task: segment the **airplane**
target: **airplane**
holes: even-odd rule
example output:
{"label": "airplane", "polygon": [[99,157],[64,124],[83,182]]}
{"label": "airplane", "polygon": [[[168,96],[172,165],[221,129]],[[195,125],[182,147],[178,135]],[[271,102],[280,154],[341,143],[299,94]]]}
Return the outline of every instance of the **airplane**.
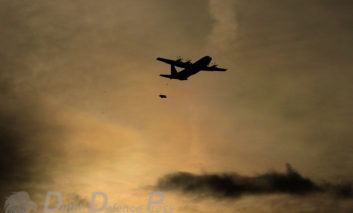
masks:
{"label": "airplane", "polygon": [[[159,57],[156,59],[158,60],[171,65],[171,73],[170,75],[164,74],[162,74],[159,76],[171,79],[183,80],[187,80],[190,76],[195,74],[201,71],[226,71],[227,69],[222,68],[218,68],[217,65],[208,66],[210,63],[212,59],[210,56],[205,56],[193,63],[190,61],[183,62],[181,58],[180,58],[176,60],[172,60]],[[182,71],[178,72],[177,71],[175,67],[179,67],[184,68]]]}

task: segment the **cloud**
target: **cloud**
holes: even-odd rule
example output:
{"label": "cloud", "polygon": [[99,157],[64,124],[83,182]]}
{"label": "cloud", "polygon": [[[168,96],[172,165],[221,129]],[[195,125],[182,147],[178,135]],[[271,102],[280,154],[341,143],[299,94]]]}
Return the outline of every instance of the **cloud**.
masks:
{"label": "cloud", "polygon": [[353,185],[350,183],[341,183],[337,184],[328,183],[324,184],[323,184],[322,188],[326,189],[324,190],[339,198],[345,198],[343,199],[349,198],[353,198]]}
{"label": "cloud", "polygon": [[280,194],[303,195],[321,192],[330,192],[340,197],[347,198],[352,197],[352,186],[349,184],[338,185],[330,183],[322,184],[318,184],[308,178],[304,177],[295,170],[288,164],[286,173],[270,172],[251,177],[249,176],[243,176],[235,173],[227,174],[206,174],[198,175],[185,172],[181,172],[170,174],[160,178],[156,186],[157,189],[164,190],[180,191],[187,194],[197,195],[202,197],[225,198],[237,198],[243,195],[251,194],[255,195],[266,194]]}
{"label": "cloud", "polygon": [[62,139],[63,127],[57,122],[55,110],[47,107],[42,99],[41,93],[33,89],[33,82],[26,81],[29,77],[35,75],[35,71],[32,70],[29,62],[32,53],[36,48],[36,44],[38,41],[28,27],[24,13],[21,13],[30,5],[24,4],[17,4],[6,0],[0,10],[1,14],[6,14],[7,20],[0,21],[6,33],[0,35],[0,44],[3,48],[0,51],[0,61],[2,68],[2,72],[0,72],[0,154],[0,204],[9,193],[20,190],[32,190],[28,184],[33,181],[37,183],[44,183],[49,177],[46,170],[54,161],[48,157],[55,149],[59,158],[61,152],[57,147],[58,141]]}
{"label": "cloud", "polygon": [[[12,89],[5,89],[0,92],[3,101],[0,104],[0,171],[1,175],[0,180],[0,191],[1,203],[4,197],[11,192],[21,190],[25,190],[31,193],[31,183],[45,183],[51,179],[47,169],[54,165],[54,161],[61,157],[62,152],[58,148],[62,144],[57,142],[63,140],[63,136],[65,131],[63,127],[59,124],[53,111],[43,106],[41,101],[34,98],[28,98],[28,93],[23,91],[19,92]],[[55,152],[55,160],[51,155]]]}
{"label": "cloud", "polygon": [[236,38],[237,24],[235,15],[236,16],[234,8],[234,1],[230,0],[221,0],[223,1],[215,0],[209,0],[209,8],[211,17],[215,20],[211,31],[208,38],[209,39],[209,43],[208,47],[214,52],[224,53],[232,45]]}

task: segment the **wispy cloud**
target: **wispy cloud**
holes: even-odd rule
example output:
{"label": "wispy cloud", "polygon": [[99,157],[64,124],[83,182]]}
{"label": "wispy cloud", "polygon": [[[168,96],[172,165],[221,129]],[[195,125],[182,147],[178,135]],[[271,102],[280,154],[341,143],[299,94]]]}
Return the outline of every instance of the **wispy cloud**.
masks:
{"label": "wispy cloud", "polygon": [[222,53],[228,49],[232,45],[236,38],[237,24],[236,20],[236,16],[234,8],[234,1],[230,0],[210,0],[209,5],[211,17],[215,20],[211,31],[209,35],[209,48],[213,51],[217,52]]}

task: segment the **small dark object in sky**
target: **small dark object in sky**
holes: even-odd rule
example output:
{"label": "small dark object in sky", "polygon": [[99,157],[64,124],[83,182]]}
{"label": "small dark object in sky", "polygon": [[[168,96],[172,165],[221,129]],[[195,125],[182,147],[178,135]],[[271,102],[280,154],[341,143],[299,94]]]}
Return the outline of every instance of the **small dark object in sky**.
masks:
{"label": "small dark object in sky", "polygon": [[167,98],[167,96],[162,94],[160,94],[159,97],[162,98]]}
{"label": "small dark object in sky", "polygon": [[[160,76],[165,78],[181,80],[186,80],[191,76],[201,71],[226,71],[227,69],[217,67],[217,65],[208,66],[210,63],[212,59],[210,56],[206,56],[193,63],[191,63],[190,59],[189,61],[183,62],[181,58],[180,58],[176,60],[172,60],[158,57],[157,60],[158,60],[171,65],[171,73],[170,75],[162,74]],[[182,71],[178,72],[177,71],[175,67],[179,67],[184,68]]]}

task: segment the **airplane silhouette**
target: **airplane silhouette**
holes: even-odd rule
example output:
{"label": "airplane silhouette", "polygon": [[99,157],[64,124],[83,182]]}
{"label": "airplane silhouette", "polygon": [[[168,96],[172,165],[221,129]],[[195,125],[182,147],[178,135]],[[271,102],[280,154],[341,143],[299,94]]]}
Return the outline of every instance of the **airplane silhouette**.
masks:
{"label": "airplane silhouette", "polygon": [[[183,62],[182,59],[172,60],[158,57],[157,60],[158,60],[171,65],[171,73],[170,75],[162,74],[159,76],[171,79],[186,80],[192,75],[193,75],[201,71],[226,71],[226,69],[222,68],[218,68],[217,65],[209,66],[208,66],[210,63],[212,59],[210,56],[205,56],[200,59],[194,63],[192,63],[189,61]],[[178,72],[177,71],[175,67],[179,67],[184,68],[182,71]]]}

